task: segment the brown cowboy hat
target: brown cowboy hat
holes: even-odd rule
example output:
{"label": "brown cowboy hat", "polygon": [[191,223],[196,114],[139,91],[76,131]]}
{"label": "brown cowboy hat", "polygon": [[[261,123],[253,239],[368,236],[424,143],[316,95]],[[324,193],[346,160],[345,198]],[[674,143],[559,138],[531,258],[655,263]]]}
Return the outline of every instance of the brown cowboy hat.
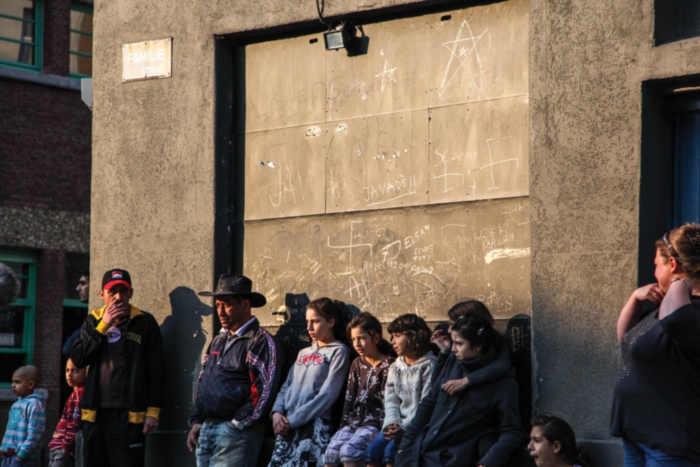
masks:
{"label": "brown cowboy hat", "polygon": [[256,292],[252,292],[252,281],[244,275],[233,275],[225,274],[220,276],[216,291],[212,292],[206,291],[199,292],[198,295],[207,297],[232,296],[249,299],[252,308],[256,308],[263,307],[266,303],[266,299],[264,295]]}

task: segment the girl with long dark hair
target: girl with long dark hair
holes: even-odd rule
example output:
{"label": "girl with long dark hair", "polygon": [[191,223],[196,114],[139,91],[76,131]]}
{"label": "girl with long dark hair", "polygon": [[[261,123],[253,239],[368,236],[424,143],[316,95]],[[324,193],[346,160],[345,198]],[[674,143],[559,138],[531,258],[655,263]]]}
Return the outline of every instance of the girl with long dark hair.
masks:
{"label": "girl with long dark hair", "polygon": [[322,455],[326,448],[331,437],[330,428],[331,408],[340,395],[348,374],[350,363],[350,352],[345,331],[348,321],[348,314],[344,303],[324,297],[313,301],[307,306],[306,313],[307,329],[312,340],[312,346],[301,350],[285,382],[279,392],[272,410],[273,427],[276,437],[275,448],[269,467],[307,467],[322,463]]}
{"label": "girl with long dark hair", "polygon": [[[510,455],[519,445],[523,438],[518,405],[518,386],[514,377],[509,374],[484,385],[471,385],[462,391],[450,394],[442,388],[449,381],[462,378],[492,363],[503,346],[500,336],[488,321],[482,317],[472,314],[460,318],[453,324],[451,332],[452,344],[452,353],[447,360],[439,378],[433,385],[428,395],[422,400],[414,417],[404,434],[395,463],[397,467],[403,466],[484,467],[500,467],[506,463]],[[481,440],[489,440],[486,444]]]}

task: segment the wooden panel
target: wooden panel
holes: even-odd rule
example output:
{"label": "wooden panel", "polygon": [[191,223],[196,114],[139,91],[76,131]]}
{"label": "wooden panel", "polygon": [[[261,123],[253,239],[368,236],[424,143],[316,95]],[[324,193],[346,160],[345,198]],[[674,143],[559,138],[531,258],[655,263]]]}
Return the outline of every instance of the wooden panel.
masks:
{"label": "wooden panel", "polygon": [[441,203],[469,200],[497,198],[528,195],[529,171],[528,154],[529,134],[528,97],[515,97],[430,109],[430,203]]}
{"label": "wooden panel", "polygon": [[324,213],[325,207],[325,177],[326,147],[325,142],[326,124],[320,124],[265,131],[246,134],[246,157],[245,170],[246,178],[245,201],[245,219],[261,219]]}
{"label": "wooden panel", "polygon": [[[322,34],[255,44],[246,47],[246,127],[247,132],[313,123],[324,122],[326,118],[325,112],[326,100],[326,61],[327,53],[324,48]],[[318,39],[313,43],[309,43],[313,39]]]}
{"label": "wooden panel", "polygon": [[427,36],[431,33],[430,23],[435,21],[434,15],[424,17],[398,20],[390,22],[365,25],[363,29],[369,40],[368,54],[350,57],[343,51],[328,54],[328,113],[330,122],[359,117],[420,109],[428,107],[428,75],[426,71],[430,63],[429,48],[425,47]]}
{"label": "wooden panel", "polygon": [[461,300],[472,297],[484,301],[497,318],[507,318],[530,311],[529,286],[529,207],[526,198],[484,201],[417,208],[405,208],[372,212],[246,222],[245,229],[244,273],[253,280],[255,289],[267,296],[269,305],[255,313],[264,325],[280,324],[283,314],[272,314],[285,308],[286,296],[313,299],[323,296],[336,298],[378,315],[382,321],[387,322],[404,313],[413,312],[431,320],[443,320],[448,307]]}
{"label": "wooden panel", "polygon": [[529,26],[528,22],[529,2],[522,0],[512,0],[450,12],[450,21],[434,21],[425,47],[430,48],[431,61],[428,66],[429,75],[430,107],[528,94],[528,48]]}
{"label": "wooden panel", "polygon": [[327,212],[341,212],[427,204],[428,174],[427,170],[428,110],[408,112],[330,123],[328,135]]}

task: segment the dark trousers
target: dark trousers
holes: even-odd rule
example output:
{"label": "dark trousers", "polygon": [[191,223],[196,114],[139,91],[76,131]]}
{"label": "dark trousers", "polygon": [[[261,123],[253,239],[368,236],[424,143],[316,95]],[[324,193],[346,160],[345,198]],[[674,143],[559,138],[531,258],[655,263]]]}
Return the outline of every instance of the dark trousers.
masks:
{"label": "dark trousers", "polygon": [[83,421],[82,429],[84,440],[84,467],[143,467],[145,450],[145,436],[142,432],[144,424],[136,424],[128,423],[128,409],[98,409],[95,423]]}

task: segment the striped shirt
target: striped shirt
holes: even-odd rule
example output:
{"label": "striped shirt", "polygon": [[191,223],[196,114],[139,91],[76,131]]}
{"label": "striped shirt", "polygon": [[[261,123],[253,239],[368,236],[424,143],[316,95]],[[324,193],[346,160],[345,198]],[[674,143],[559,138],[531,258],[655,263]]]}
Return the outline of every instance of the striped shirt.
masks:
{"label": "striped shirt", "polygon": [[39,457],[39,445],[45,429],[45,412],[43,399],[38,394],[32,394],[23,398],[20,397],[12,406],[9,413],[8,421],[6,430],[0,446],[0,451],[5,452],[14,452],[16,456],[26,459]]}
{"label": "striped shirt", "polygon": [[80,430],[82,425],[82,417],[80,407],[80,403],[83,392],[83,387],[76,387],[71,394],[66,403],[61,416],[49,445],[49,450],[52,451],[58,449],[64,450],[68,453],[73,454],[75,447],[75,437]]}

